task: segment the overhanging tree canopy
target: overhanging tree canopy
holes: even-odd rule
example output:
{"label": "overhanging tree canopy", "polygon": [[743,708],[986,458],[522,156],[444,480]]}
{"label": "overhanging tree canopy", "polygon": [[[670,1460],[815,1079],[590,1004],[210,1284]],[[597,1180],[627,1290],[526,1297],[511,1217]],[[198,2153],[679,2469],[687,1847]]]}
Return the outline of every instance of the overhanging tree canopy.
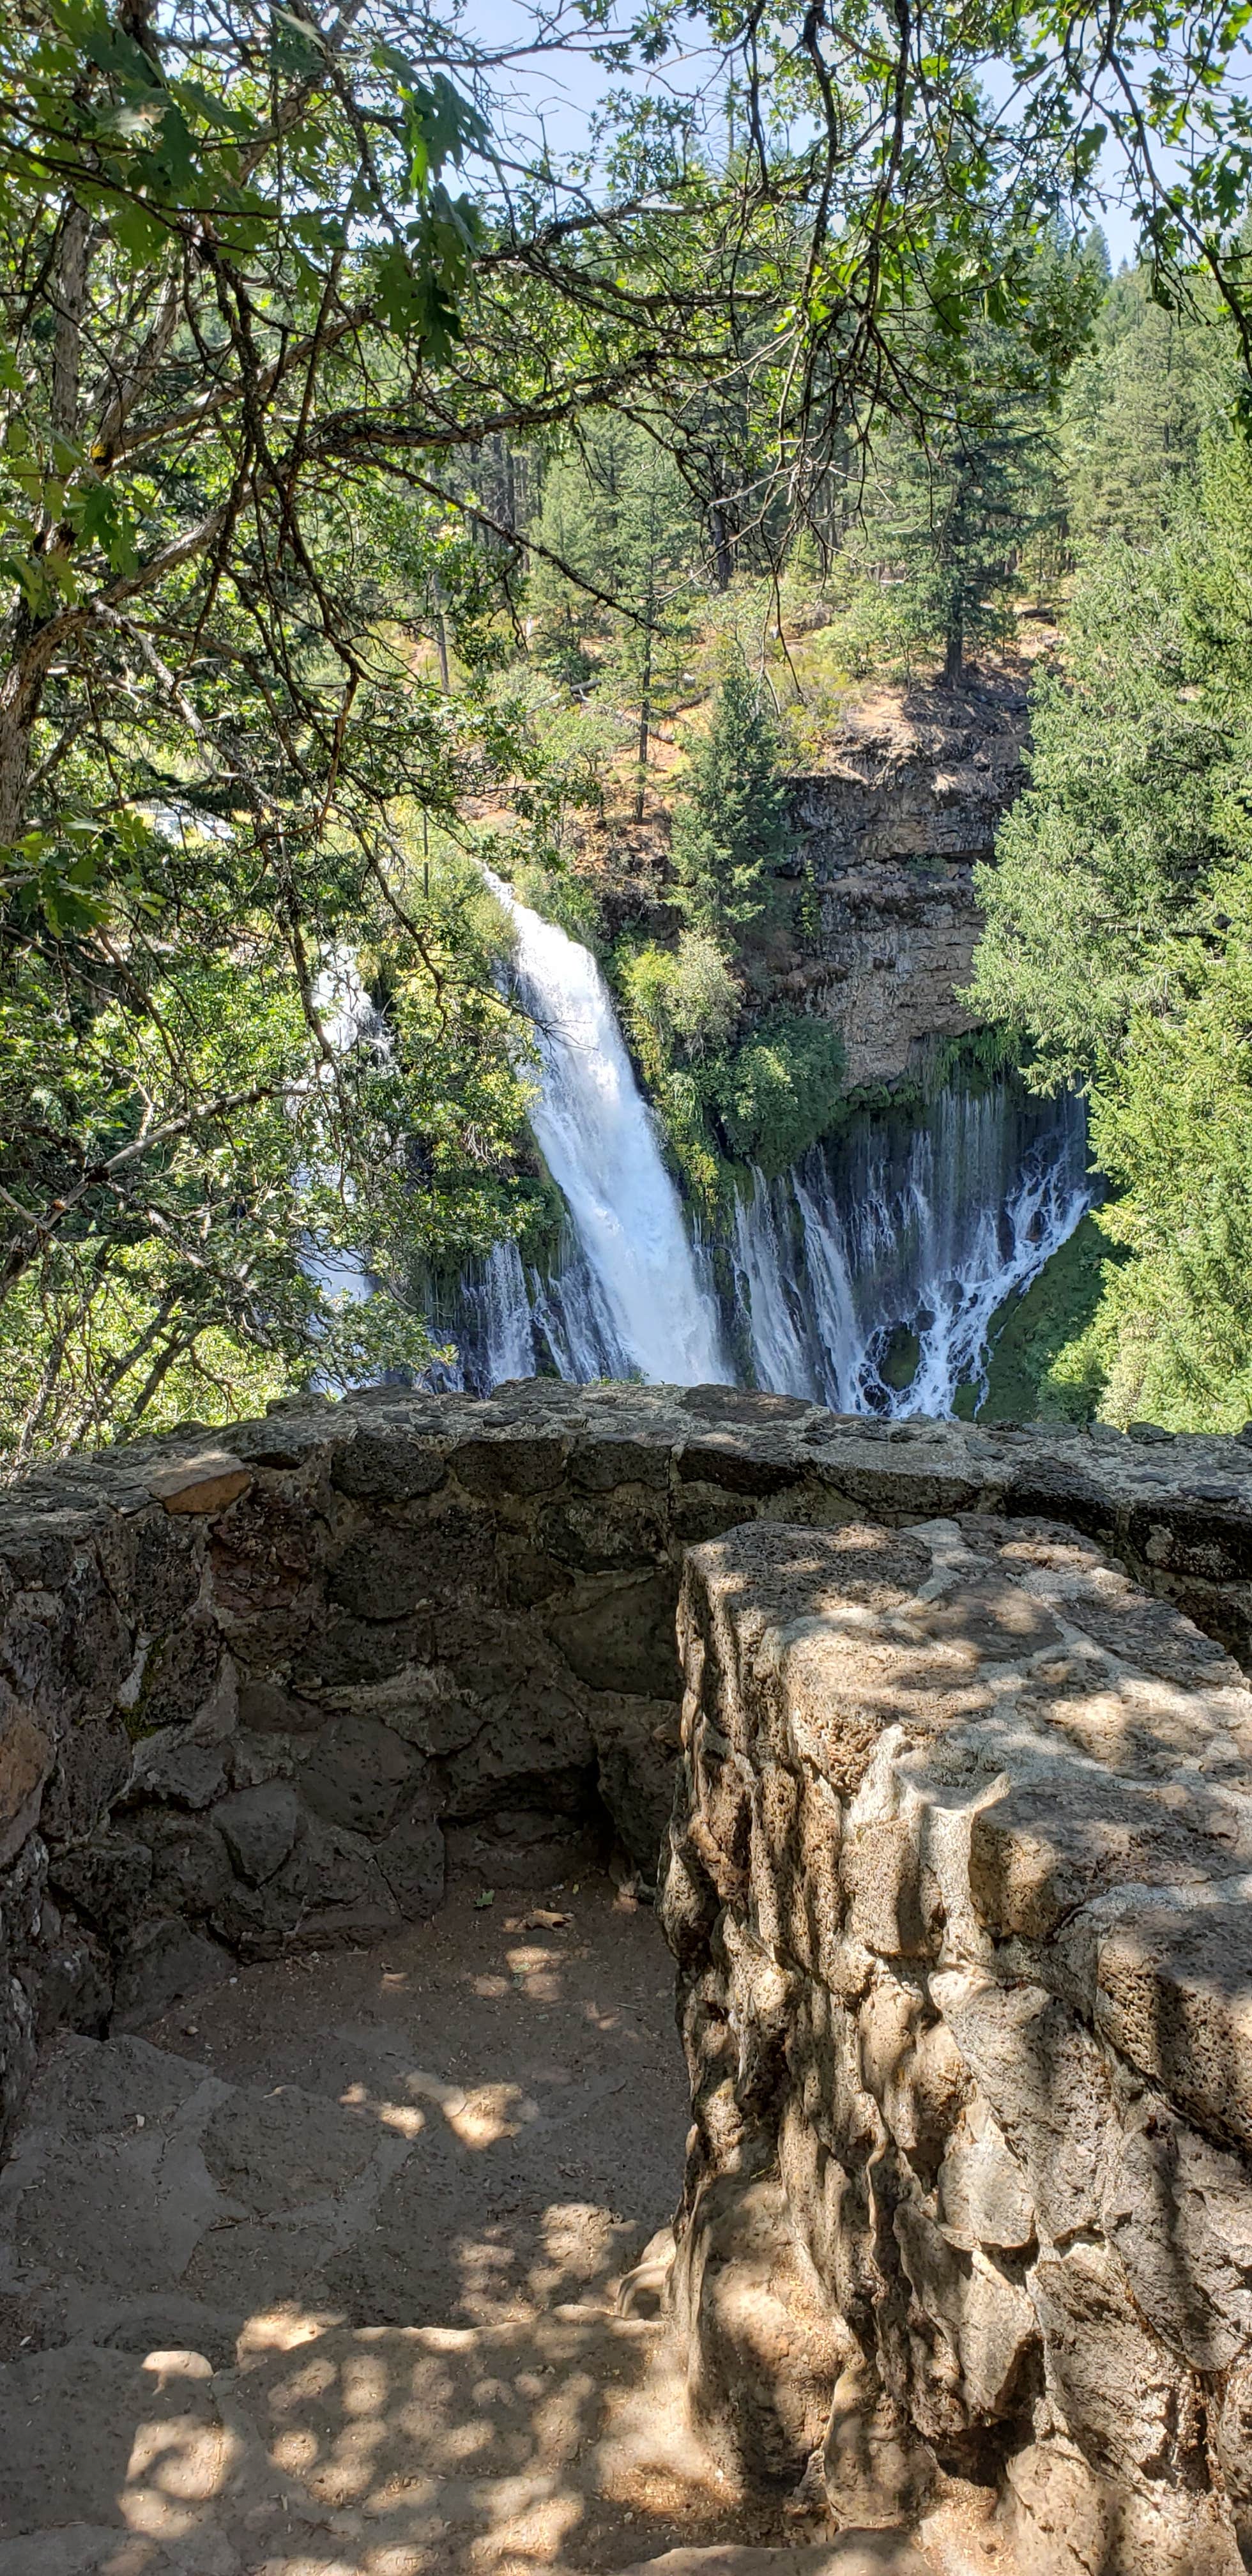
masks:
{"label": "overhanging tree canopy", "polygon": [[[1221,85],[1240,24],[1181,14],[816,6],[709,13],[710,97],[739,102],[729,149],[682,77],[659,113],[666,60],[692,21],[668,4],[619,37],[597,6],[535,20],[540,49],[580,29],[610,71],[650,62],[649,98],[614,109],[594,179],[512,142],[492,86],[498,67],[462,26],[383,0],[268,7],[255,0],[35,0],[0,27],[0,614],[0,1280],[0,1393],[19,1448],[261,1393],[289,1375],[423,1352],[405,1281],[412,1256],[457,1255],[521,1220],[508,1152],[524,1106],[516,1051],[491,970],[498,935],[471,873],[414,861],[418,816],[456,838],[465,795],[529,757],[493,680],[523,568],[518,537],[485,469],[492,448],[616,408],[664,440],[724,551],[726,526],[805,511],[839,442],[883,401],[919,420],[951,400],[979,315],[1044,336],[1028,304],[1031,231],[1092,174],[1101,122],[1118,121],[1163,273],[1207,259],[1242,320],[1242,278],[1222,233],[1246,180],[1247,118]],[[304,1250],[357,1244],[390,1295],[346,1319]],[[433,604],[456,646],[465,683],[449,696],[427,666]],[[1184,188],[1156,174],[1152,153],[1190,124],[1202,143]],[[366,962],[376,1014],[332,1002],[347,942]],[[1018,95],[991,112],[979,75],[1009,61]]]}

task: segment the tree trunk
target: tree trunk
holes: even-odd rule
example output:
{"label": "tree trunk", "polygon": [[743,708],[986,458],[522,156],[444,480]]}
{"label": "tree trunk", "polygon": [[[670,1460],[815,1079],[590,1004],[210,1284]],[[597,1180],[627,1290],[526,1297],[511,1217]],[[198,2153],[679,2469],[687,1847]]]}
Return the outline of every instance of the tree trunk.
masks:
{"label": "tree trunk", "polygon": [[22,833],[25,816],[25,794],[29,760],[30,726],[22,720],[11,701],[20,674],[14,671],[6,675],[6,685],[0,695],[0,850],[15,843]]}
{"label": "tree trunk", "polygon": [[500,516],[511,537],[517,531],[517,499],[513,455],[505,433],[497,433],[495,444],[500,474],[501,492]]}
{"label": "tree trunk", "polygon": [[[52,639],[19,608],[13,639],[13,659],[0,680],[0,848],[14,844],[28,825],[26,809],[31,740],[53,651]],[[53,433],[68,440],[74,437],[79,421],[82,332],[87,290],[89,216],[72,200],[64,211],[56,272],[56,320],[52,354],[50,414]],[[53,532],[54,541],[66,532]]]}
{"label": "tree trunk", "polygon": [[32,732],[39,713],[47,672],[53,653],[49,630],[33,630],[23,610],[12,663],[0,678],[0,850],[18,841],[27,825],[26,806]]}
{"label": "tree trunk", "polygon": [[650,593],[647,603],[641,678],[641,701],[637,764],[637,783],[634,813],[635,822],[641,822],[644,816],[647,776],[648,748],[650,734],[653,633],[653,599]]}
{"label": "tree trunk", "polygon": [[57,278],[57,314],[53,352],[51,423],[55,433],[67,439],[73,438],[78,424],[82,321],[86,303],[89,218],[83,207],[71,202],[64,219]]}
{"label": "tree trunk", "polygon": [[950,616],[947,628],[943,680],[943,686],[951,688],[960,687],[964,668],[964,622],[961,610],[957,607]]}
{"label": "tree trunk", "polygon": [[446,695],[450,693],[450,670],[447,629],[441,586],[436,576],[433,585],[435,638],[437,647],[442,692]]}
{"label": "tree trunk", "polygon": [[724,504],[720,498],[711,505],[709,513],[710,528],[713,540],[715,586],[720,593],[729,589],[733,568],[733,557]]}

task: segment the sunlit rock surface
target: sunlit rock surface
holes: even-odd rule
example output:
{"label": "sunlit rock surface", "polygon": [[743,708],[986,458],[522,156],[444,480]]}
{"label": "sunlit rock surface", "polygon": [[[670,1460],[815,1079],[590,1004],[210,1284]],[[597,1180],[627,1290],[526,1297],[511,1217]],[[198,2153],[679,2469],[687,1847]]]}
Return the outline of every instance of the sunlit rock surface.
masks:
{"label": "sunlit rock surface", "polygon": [[844,1039],[851,1084],[892,1083],[924,1069],[937,1041],[961,1037],[977,1024],[961,997],[970,980],[981,921],[974,890],[974,866],[993,857],[996,828],[1024,781],[1025,698],[1012,682],[989,677],[969,696],[921,688],[872,694],[845,718],[823,771],[792,781],[791,804],[817,901],[814,947],[787,979],[787,990],[834,1022]]}
{"label": "sunlit rock surface", "polygon": [[800,2476],[816,2450],[830,2504],[847,2523],[911,2521],[946,2473],[1000,2486],[1000,2526],[1026,2576],[1237,2570],[1252,2542],[1252,2478],[1245,2436],[1252,2330],[1252,1693],[1241,1670],[1181,1615],[1149,1602],[1092,1543],[1058,1521],[934,1516],[908,1530],[743,1528],[691,1552],[679,1617],[687,1680],[682,1769],[662,1915],[676,1953],[694,2109],[675,2288],[698,2415],[728,2456],[764,2474]]}

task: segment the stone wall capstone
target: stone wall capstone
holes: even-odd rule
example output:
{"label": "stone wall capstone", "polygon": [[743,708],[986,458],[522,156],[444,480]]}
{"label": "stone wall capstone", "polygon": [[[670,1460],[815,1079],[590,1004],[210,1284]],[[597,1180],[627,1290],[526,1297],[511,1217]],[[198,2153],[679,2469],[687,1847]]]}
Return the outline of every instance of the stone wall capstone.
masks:
{"label": "stone wall capstone", "polygon": [[224,1433],[184,1432],[29,1475],[0,1496],[0,2134],[18,2109],[41,2031],[135,2026],[238,1958],[373,1937],[439,1903],[446,1865],[545,1884],[572,1868],[606,1821],[649,1876],[670,1805],[680,1689],[673,1625],[685,1548],[753,1519],[831,1528],[868,1515],[897,1526],[941,1513],[1052,1513],[1097,1538],[1158,1594],[1252,1661],[1252,1450],[1240,1442],[836,1418],[813,1404],[719,1387],[686,1390],[528,1381],[483,1401],[391,1391],[295,1403]]}

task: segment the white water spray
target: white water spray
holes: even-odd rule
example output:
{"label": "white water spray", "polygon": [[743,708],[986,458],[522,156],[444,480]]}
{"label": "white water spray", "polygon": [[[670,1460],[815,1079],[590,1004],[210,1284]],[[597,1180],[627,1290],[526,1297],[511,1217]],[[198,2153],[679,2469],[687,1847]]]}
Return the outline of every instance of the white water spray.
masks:
{"label": "white water spray", "polygon": [[573,1378],[636,1374],[649,1381],[694,1384],[728,1380],[716,1303],[700,1279],[677,1191],[665,1168],[652,1119],[636,1084],[606,985],[590,953],[518,900],[504,882],[484,870],[492,890],[513,919],[517,936],[516,973],[522,998],[534,1019],[543,1077],[530,1114],[535,1136],[568,1208],[580,1258],[575,1279],[551,1282],[540,1320],[558,1372]]}
{"label": "white water spray", "polygon": [[858,1119],[844,1138],[812,1150],[794,1171],[768,1183],[759,1173],[737,1208],[728,1251],[735,1289],[723,1321],[702,1251],[690,1240],[648,1108],[637,1086],[605,982],[588,951],[516,899],[508,885],[484,871],[517,930],[517,986],[535,1025],[542,1070],[531,1121],[569,1219],[560,1256],[549,1274],[528,1273],[514,1245],[502,1245],[464,1276],[455,1314],[437,1323],[461,1345],[455,1380],[481,1389],[546,1368],[572,1384],[635,1375],[656,1383],[724,1382],[736,1376],[769,1391],[808,1397],[848,1412],[949,1415],[959,1386],[985,1383],[987,1329],[998,1306],[1035,1277],[1090,1204],[1081,1102],[1029,1103],[1012,1083],[948,1090],[908,1128],[899,1115]]}
{"label": "white water spray", "polygon": [[[353,953],[338,944],[329,952],[313,983],[313,1002],[335,1057],[346,1056],[353,1047],[367,1041],[382,1050],[383,1044],[377,1012],[363,984]],[[357,1252],[309,1240],[302,1255],[302,1269],[329,1296],[344,1303],[363,1304],[374,1295],[374,1283],[363,1259]]]}
{"label": "white water spray", "polygon": [[[1030,1282],[1073,1230],[1090,1202],[1081,1103],[1063,1099],[1024,1145],[1015,1134],[1011,1096],[999,1085],[980,1092],[945,1092],[892,1168],[885,1145],[868,1138],[842,1156],[813,1151],[795,1172],[770,1185],[758,1174],[736,1217],[734,1265],[755,1380],[777,1391],[813,1397],[840,1411],[947,1415],[960,1385],[985,1386],[987,1329],[998,1306]],[[892,1383],[892,1342],[916,1344],[915,1364],[904,1385]]]}
{"label": "white water spray", "polygon": [[473,1336],[481,1355],[481,1371],[485,1385],[491,1386],[535,1375],[536,1362],[535,1341],[525,1275],[516,1243],[508,1241],[495,1246],[477,1273],[463,1285],[463,1303],[473,1321]]}

